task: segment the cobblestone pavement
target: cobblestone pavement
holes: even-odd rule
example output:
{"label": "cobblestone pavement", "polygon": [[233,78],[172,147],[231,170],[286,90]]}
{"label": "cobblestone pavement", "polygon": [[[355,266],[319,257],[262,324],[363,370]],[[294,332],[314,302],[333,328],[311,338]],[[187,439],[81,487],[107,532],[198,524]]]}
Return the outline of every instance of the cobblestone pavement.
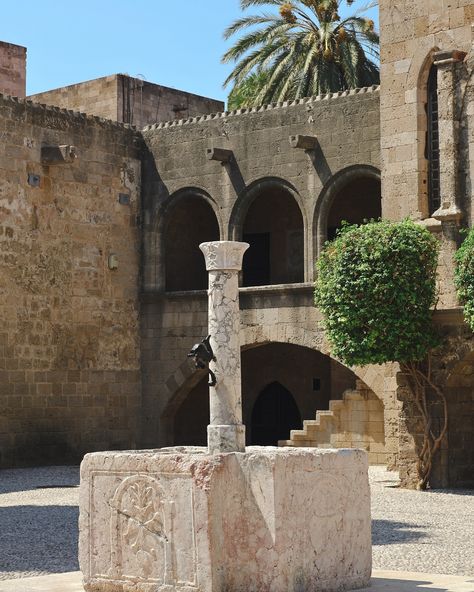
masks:
{"label": "cobblestone pavement", "polygon": [[372,496],[372,525],[373,563],[375,569],[458,575],[474,576],[474,491],[442,490],[423,492],[406,490],[398,488],[398,473],[388,472],[383,467],[371,467],[370,473]]}
{"label": "cobblestone pavement", "polygon": [[[474,491],[453,491],[419,492],[403,490],[397,487],[397,474],[388,472],[381,467],[371,467],[370,472],[372,491],[373,544],[374,569],[452,574],[474,576]],[[0,580],[52,573],[60,573],[78,570],[77,555],[78,484],[79,472],[77,467],[49,467],[44,468],[9,470],[0,471]]]}

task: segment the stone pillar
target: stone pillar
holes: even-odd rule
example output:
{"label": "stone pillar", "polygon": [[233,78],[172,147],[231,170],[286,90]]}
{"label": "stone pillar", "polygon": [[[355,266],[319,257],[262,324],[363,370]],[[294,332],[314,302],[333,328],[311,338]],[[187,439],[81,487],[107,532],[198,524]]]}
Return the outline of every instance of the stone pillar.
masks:
{"label": "stone pillar", "polygon": [[245,243],[229,241],[217,241],[200,244],[200,248],[204,254],[209,275],[209,318],[208,322],[211,346],[215,356],[215,361],[211,361],[210,368],[216,376],[217,384],[210,388],[210,424],[208,428],[208,453],[237,452],[245,452],[245,427],[242,422],[240,342],[240,319],[238,285],[238,273],[241,269],[243,256],[249,245]]}
{"label": "stone pillar", "polygon": [[458,171],[459,126],[459,107],[457,97],[458,68],[466,54],[455,50],[453,51],[441,51],[434,54],[434,64],[437,68],[438,104],[439,144],[440,168],[440,189],[441,205],[439,209],[433,213],[433,217],[444,222],[458,222],[463,214],[459,206],[457,193]]}
{"label": "stone pillar", "polygon": [[462,216],[462,211],[459,201],[458,181],[459,163],[459,112],[461,107],[458,92],[459,69],[466,54],[459,51],[441,51],[434,54],[434,64],[437,68],[438,104],[439,147],[440,169],[440,207],[432,214],[433,218],[441,222],[442,236],[440,258],[440,269],[439,304],[443,309],[458,306],[456,293],[454,286],[454,256],[460,242],[459,227]]}

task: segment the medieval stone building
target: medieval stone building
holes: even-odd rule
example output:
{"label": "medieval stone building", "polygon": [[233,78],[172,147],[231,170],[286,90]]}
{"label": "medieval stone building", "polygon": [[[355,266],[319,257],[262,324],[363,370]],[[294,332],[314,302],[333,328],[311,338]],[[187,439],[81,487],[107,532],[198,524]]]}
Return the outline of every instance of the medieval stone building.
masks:
{"label": "medieval stone building", "polygon": [[[455,297],[452,256],[460,241],[460,228],[472,225],[471,151],[474,92],[471,81],[473,1],[457,0],[438,8],[431,3],[381,0],[381,86],[228,113],[216,102],[119,75],[48,92],[26,101],[6,96],[0,97],[1,154],[0,159],[0,293],[0,462],[2,466],[76,460],[91,450],[204,443],[208,417],[207,376],[195,371],[185,354],[207,334],[206,273],[199,243],[210,240],[245,240],[250,243],[241,276],[243,409],[249,443],[367,448],[371,462],[399,468],[403,484],[413,484],[420,425],[396,365],[346,368],[332,358],[313,299],[314,266],[320,250],[344,220],[355,222],[381,217],[397,220],[410,216],[440,239],[439,302],[434,317],[444,341],[435,359],[435,379],[448,395],[450,427],[433,475],[432,485],[473,486],[474,342]],[[7,67],[2,89],[12,88]],[[19,49],[14,57],[21,64],[25,54]],[[86,110],[88,116],[68,109]]]}

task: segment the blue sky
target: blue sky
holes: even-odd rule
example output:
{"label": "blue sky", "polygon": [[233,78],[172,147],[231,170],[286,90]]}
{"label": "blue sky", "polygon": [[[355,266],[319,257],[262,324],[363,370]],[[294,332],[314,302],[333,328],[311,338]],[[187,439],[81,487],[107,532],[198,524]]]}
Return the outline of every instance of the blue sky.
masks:
{"label": "blue sky", "polygon": [[[0,28],[0,39],[28,47],[27,80],[27,95],[115,73],[126,73],[132,76],[141,75],[148,81],[224,100],[228,92],[222,88],[222,83],[230,69],[230,65],[221,65],[220,58],[230,43],[223,40],[222,33],[229,23],[240,16],[239,0],[101,0],[82,0],[78,2],[66,2],[58,0],[19,0],[3,4]],[[378,23],[376,9],[371,9],[370,16]],[[358,0],[354,6],[362,6],[365,2]],[[246,12],[251,13],[262,9],[257,7]]]}

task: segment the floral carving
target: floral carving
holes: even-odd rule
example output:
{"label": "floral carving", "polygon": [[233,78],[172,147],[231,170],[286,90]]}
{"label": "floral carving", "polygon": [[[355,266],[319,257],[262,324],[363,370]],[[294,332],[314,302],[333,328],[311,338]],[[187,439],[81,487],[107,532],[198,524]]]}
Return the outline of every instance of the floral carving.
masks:
{"label": "floral carving", "polygon": [[155,554],[157,550],[157,542],[156,538],[165,539],[161,507],[156,507],[159,503],[155,492],[152,487],[142,482],[137,482],[129,488],[129,496],[131,504],[127,509],[122,511],[128,518],[127,526],[123,536],[124,540],[129,544],[135,554],[142,553],[148,555],[152,558]]}
{"label": "floral carving", "polygon": [[135,476],[126,479],[119,485],[111,501],[111,505],[115,512],[112,517],[112,532],[116,532],[117,536],[115,552],[117,556],[113,561],[124,575],[131,573],[140,574],[140,578],[158,581],[163,581],[165,566],[165,545],[169,542],[165,532],[165,523],[163,507],[164,498],[161,489],[155,480],[145,476]]}

